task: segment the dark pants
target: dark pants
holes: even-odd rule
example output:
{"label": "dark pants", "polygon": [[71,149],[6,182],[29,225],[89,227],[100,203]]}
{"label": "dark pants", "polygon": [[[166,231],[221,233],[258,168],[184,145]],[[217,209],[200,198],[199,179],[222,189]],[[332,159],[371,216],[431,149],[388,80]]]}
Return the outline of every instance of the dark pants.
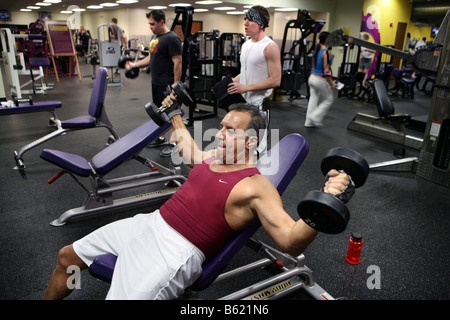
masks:
{"label": "dark pants", "polygon": [[164,93],[165,89],[166,89],[167,85],[156,85],[152,84],[152,98],[153,102],[157,108],[161,107],[163,101],[166,97]]}

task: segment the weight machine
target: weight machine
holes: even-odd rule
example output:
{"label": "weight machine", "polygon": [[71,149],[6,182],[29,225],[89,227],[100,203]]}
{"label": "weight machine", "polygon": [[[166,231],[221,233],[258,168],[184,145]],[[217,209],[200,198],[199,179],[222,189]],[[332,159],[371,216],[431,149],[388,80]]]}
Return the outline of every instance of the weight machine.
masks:
{"label": "weight machine", "polygon": [[[191,5],[186,7],[175,7],[176,16],[170,30],[173,31],[177,25],[180,25],[184,37],[183,41],[182,62],[182,72],[181,81],[184,82],[187,77],[187,70],[189,67],[189,92],[193,100],[193,105],[189,107],[188,126],[192,125],[194,121],[213,117],[217,115],[217,105],[212,94],[211,89],[216,82],[218,70],[218,66],[215,58],[217,55],[217,36],[219,35],[214,32],[198,32],[193,35],[191,33],[194,9]],[[205,112],[199,116],[194,116],[197,101],[204,104],[213,106],[213,112]]]}
{"label": "weight machine", "polygon": [[[290,95],[290,100],[298,98],[309,98],[310,93],[308,83],[308,79],[311,68],[311,59],[309,55],[314,49],[316,41],[317,35],[326,23],[323,21],[311,19],[309,11],[298,9],[297,18],[288,22],[285,26],[281,50],[282,76],[281,86],[280,88]],[[288,31],[300,31],[300,37],[292,42],[290,49],[286,52]],[[305,96],[299,93],[302,83],[306,84],[307,95]],[[312,34],[313,39],[308,46],[307,38]],[[277,88],[276,88],[273,95],[274,99],[276,98]]]}
{"label": "weight machine", "polygon": [[[342,97],[342,96],[350,98],[356,97],[363,99],[365,95],[368,95],[368,100],[371,100],[370,87],[363,87],[363,82],[365,75],[363,72],[359,71],[359,63],[361,50],[360,46],[356,46],[352,43],[345,43],[343,46],[343,58],[340,68],[339,66],[338,77],[339,81],[344,84],[343,89],[338,91],[338,97]],[[376,57],[377,61],[376,66],[375,78],[382,79],[386,86],[386,89],[388,87],[391,73],[394,67],[392,63],[393,57],[388,54],[380,52]]]}
{"label": "weight machine", "polygon": [[[440,31],[433,42],[420,47],[410,53],[383,46],[354,37],[344,35],[342,28],[331,33],[326,42],[327,46],[339,46],[347,43],[362,46],[400,58],[407,62],[413,69],[425,76],[436,76],[436,79],[431,104],[424,135],[420,145],[420,153],[419,157],[391,161],[370,165],[371,170],[404,171],[412,171],[421,177],[450,188],[450,88],[448,81],[450,74],[450,51],[448,47],[443,45],[450,43],[450,9],[446,15],[440,27]],[[384,135],[390,128],[379,125],[373,116],[358,113],[349,126],[358,122],[358,131],[387,139],[403,134],[391,130],[391,137]],[[361,119],[355,119],[362,114]]]}
{"label": "weight machine", "polygon": [[[26,63],[23,52],[17,52],[16,40],[21,39],[26,39],[30,40],[35,39],[41,40],[45,43],[46,36],[34,34],[12,34],[10,28],[0,28],[0,35],[2,46],[2,57],[5,70],[6,81],[10,88],[10,94],[18,99],[22,99],[22,94],[46,94],[48,90],[54,87],[51,85],[47,85],[44,81],[44,74],[42,65],[36,66],[39,70],[29,69],[26,68]],[[21,76],[31,77],[31,79],[23,83],[20,80]],[[41,84],[38,86],[33,83],[37,80],[41,80]],[[32,89],[24,89],[30,85],[32,85]]]}
{"label": "weight machine", "polygon": [[219,81],[219,66],[222,62],[218,56],[219,30],[214,30],[206,32],[200,31],[191,36],[189,47],[189,88],[193,96],[194,102],[212,106],[214,111],[205,113],[196,117],[193,116],[194,107],[189,109],[189,126],[194,120],[198,120],[216,116],[218,112],[218,107],[217,100],[210,89]]}
{"label": "weight machine", "polygon": [[[184,7],[175,7],[175,11],[176,15],[173,23],[170,30],[173,31],[177,25],[180,25],[184,37],[183,41],[182,56],[182,72],[181,81],[185,82],[187,74],[187,70],[189,63],[189,50],[190,46],[189,39],[191,35],[192,22],[193,20],[194,7],[190,6]],[[181,20],[179,19],[181,15]]]}
{"label": "weight machine", "polygon": [[229,74],[233,77],[237,76],[240,72],[240,54],[242,46],[246,40],[245,36],[240,33],[222,33],[219,38],[219,48],[218,50],[221,63],[219,66],[219,76],[225,76]]}
{"label": "weight machine", "polygon": [[109,68],[111,74],[108,78],[107,86],[122,86],[122,71],[119,75],[115,74],[114,69],[118,68],[118,61],[121,54],[121,47],[120,40],[115,40],[111,39],[110,28],[110,24],[100,24],[97,28],[99,49],[100,65],[102,67]]}
{"label": "weight machine", "polygon": [[92,65],[92,74],[84,75],[82,76],[85,77],[91,77],[92,80],[95,80],[96,76],[96,65],[100,65],[99,48],[98,39],[94,39],[90,38],[88,43],[88,47],[85,58],[85,63],[88,64]]}
{"label": "weight machine", "polygon": [[344,43],[343,48],[343,56],[341,65],[338,72],[338,78],[340,82],[344,84],[344,88],[338,91],[338,97],[344,96],[351,97],[355,95],[356,89],[356,80],[355,76],[358,71],[359,58],[360,52],[360,47],[353,44]]}

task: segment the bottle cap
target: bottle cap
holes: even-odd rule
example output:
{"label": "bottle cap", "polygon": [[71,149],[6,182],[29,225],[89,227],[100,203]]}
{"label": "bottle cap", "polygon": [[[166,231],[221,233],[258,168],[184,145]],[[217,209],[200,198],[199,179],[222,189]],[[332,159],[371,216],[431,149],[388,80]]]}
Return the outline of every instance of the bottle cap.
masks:
{"label": "bottle cap", "polygon": [[361,241],[362,239],[362,235],[358,233],[352,232],[351,234],[351,238],[355,241]]}

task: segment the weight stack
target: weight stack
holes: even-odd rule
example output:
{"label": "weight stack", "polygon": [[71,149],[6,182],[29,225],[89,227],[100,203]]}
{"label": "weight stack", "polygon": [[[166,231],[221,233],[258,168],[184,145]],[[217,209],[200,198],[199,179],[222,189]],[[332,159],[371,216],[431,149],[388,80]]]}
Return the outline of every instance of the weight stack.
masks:
{"label": "weight stack", "polygon": [[302,74],[298,72],[290,71],[284,71],[282,77],[282,81],[281,85],[282,89],[286,90],[287,91],[292,91],[299,90],[301,89],[302,79]]}
{"label": "weight stack", "polygon": [[430,111],[423,142],[416,173],[419,176],[445,186],[450,187],[450,84],[447,82],[450,77],[450,68],[447,67],[450,63],[450,52],[449,47],[444,44],[450,43],[450,10],[446,16],[439,32],[445,32],[443,39],[443,46],[440,55],[440,59],[436,81],[433,93]]}

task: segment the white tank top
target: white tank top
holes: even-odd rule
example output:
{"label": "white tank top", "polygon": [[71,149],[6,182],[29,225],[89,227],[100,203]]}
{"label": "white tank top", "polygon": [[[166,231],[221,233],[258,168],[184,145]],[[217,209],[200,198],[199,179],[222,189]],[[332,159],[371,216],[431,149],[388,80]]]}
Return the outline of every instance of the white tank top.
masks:
{"label": "white tank top", "polygon": [[[274,41],[266,36],[264,38],[256,42],[254,42],[250,39],[243,44],[240,57],[241,66],[240,81],[241,84],[252,84],[263,81],[269,77],[268,66],[267,61],[264,55],[264,50],[266,46]],[[269,97],[272,92],[272,89],[251,91],[242,94],[247,103],[249,103],[261,107],[264,98]]]}

